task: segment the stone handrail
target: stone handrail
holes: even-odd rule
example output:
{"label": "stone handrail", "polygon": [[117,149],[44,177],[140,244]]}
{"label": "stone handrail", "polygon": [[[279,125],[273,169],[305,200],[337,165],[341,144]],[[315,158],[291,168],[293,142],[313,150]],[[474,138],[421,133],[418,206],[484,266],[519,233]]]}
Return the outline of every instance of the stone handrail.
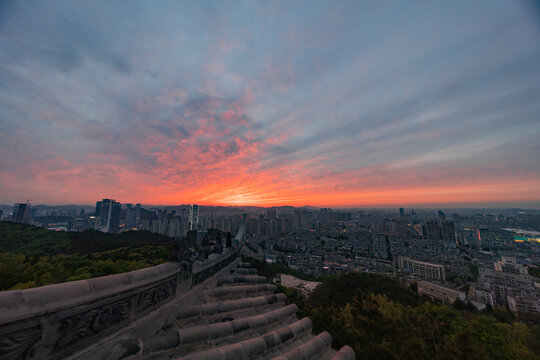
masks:
{"label": "stone handrail", "polygon": [[30,317],[38,316],[91,302],[152,284],[176,276],[180,267],[177,262],[169,262],[160,265],[124,273],[89,279],[62,283],[23,290],[13,290],[0,292],[0,324],[8,323],[21,320]]}
{"label": "stone handrail", "polygon": [[233,248],[228,249],[218,257],[201,263],[195,263],[187,269],[178,262],[170,262],[155,266],[125,273],[22,290],[13,290],[0,292],[0,359],[41,358],[56,359],[65,357],[127,326],[169,302],[209,278],[234,261],[239,256],[242,242],[238,240]]}
{"label": "stone handrail", "polygon": [[192,272],[193,273],[191,286],[195,286],[203,282],[208,278],[212,276],[228,265],[237,258],[240,254],[241,246],[235,248],[227,249],[226,252],[216,259],[209,259],[206,261],[201,263],[195,262]]}

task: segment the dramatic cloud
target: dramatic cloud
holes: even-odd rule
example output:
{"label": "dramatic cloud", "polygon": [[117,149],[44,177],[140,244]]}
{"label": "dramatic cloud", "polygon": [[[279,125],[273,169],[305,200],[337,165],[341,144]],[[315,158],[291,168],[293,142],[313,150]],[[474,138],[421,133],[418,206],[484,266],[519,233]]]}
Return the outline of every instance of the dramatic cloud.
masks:
{"label": "dramatic cloud", "polygon": [[441,3],[326,1],[285,2],[245,1],[211,2],[5,1],[0,4],[0,204],[32,199],[34,203],[92,203],[101,197],[113,197],[120,201],[159,204],[201,203],[218,204],[357,206],[487,205],[540,206],[540,13],[534,4],[488,0]]}

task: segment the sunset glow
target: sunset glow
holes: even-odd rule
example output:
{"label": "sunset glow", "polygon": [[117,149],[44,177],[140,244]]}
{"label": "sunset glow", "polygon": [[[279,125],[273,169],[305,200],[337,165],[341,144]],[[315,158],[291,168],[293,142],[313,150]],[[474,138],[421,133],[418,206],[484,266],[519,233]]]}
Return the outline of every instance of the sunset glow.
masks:
{"label": "sunset glow", "polygon": [[309,2],[305,3],[251,2],[134,2],[127,3],[23,1],[0,4],[0,111],[0,204],[32,199],[33,204],[91,204],[104,197],[124,202],[163,205],[197,203],[205,205],[312,206],[352,207],[457,205],[532,206],[540,205],[540,28],[537,14],[524,3],[501,1],[446,2],[437,8],[418,3]]}

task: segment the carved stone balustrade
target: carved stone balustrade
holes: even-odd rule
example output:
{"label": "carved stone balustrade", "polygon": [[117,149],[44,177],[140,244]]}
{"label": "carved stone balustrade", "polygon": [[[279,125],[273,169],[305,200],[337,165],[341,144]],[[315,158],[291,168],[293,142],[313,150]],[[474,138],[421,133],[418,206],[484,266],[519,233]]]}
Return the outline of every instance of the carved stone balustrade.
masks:
{"label": "carved stone balustrade", "polygon": [[[120,330],[139,326],[148,315],[187,293],[238,259],[242,242],[236,240],[235,247],[226,250],[221,256],[205,261],[187,265],[176,262],[169,262],[156,266],[125,273],[22,290],[0,291],[0,359],[57,359],[71,356],[114,335]],[[159,327],[168,320],[161,317]],[[149,333],[156,330],[151,327],[145,326]],[[144,334],[144,329],[139,331]]]}

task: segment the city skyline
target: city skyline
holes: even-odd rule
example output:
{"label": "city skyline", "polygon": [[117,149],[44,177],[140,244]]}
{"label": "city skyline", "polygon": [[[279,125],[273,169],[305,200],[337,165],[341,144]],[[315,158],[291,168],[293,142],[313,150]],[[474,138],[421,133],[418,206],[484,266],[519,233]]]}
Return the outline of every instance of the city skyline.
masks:
{"label": "city skyline", "polygon": [[0,3],[0,204],[20,203],[31,198],[33,204],[92,204],[104,197],[126,202],[160,205],[174,204],[342,207],[507,207],[540,208],[540,101],[540,8],[533,2],[480,1],[443,3],[277,2],[118,3],[37,1]]}

